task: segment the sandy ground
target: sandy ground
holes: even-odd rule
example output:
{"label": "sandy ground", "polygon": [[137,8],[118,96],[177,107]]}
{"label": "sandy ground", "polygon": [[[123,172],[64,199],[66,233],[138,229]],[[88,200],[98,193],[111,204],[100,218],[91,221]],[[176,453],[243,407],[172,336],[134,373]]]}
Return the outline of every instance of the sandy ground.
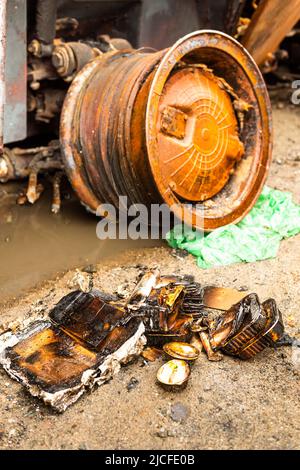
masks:
{"label": "sandy ground", "polygon": [[[4,371],[0,370],[0,448],[5,449],[265,449],[300,449],[299,381],[300,363],[295,361],[292,348],[285,347],[275,350],[267,350],[252,360],[245,362],[228,357],[217,363],[209,362],[203,352],[193,369],[191,379],[186,389],[179,393],[166,392],[157,385],[155,379],[161,360],[145,365],[141,359],[123,369],[113,380],[84,397],[62,415],[57,414],[29,395],[20,385],[9,378]],[[97,266],[97,272],[94,276],[95,287],[99,287],[110,292],[115,291],[120,284],[127,283],[132,286],[141,266],[150,266],[158,265],[163,273],[184,273],[193,274],[198,282],[239,288],[245,287],[258,293],[262,299],[274,297],[283,313],[287,332],[300,338],[300,236],[282,242],[277,259],[251,264],[237,265],[205,271],[198,269],[192,256],[180,260],[174,257],[171,250],[166,247],[126,252],[119,258]],[[274,158],[268,184],[279,189],[292,191],[296,201],[300,204],[300,109],[276,106],[274,110],[275,142]],[[52,306],[71,289],[67,285],[75,272],[69,272],[62,277],[44,284],[41,288],[2,310],[1,317],[3,322],[30,315],[38,309],[45,310]],[[136,386],[128,390],[128,385],[132,378],[137,379]]]}

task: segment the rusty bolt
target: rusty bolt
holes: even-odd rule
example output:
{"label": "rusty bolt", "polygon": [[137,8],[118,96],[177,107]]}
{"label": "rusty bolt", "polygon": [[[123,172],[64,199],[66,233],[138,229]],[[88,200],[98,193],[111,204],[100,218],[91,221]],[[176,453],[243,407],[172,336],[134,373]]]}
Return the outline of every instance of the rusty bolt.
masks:
{"label": "rusty bolt", "polygon": [[67,44],[56,46],[52,54],[52,63],[55,68],[60,75],[65,78],[72,76],[76,68],[76,60],[72,48]]}
{"label": "rusty bolt", "polygon": [[55,68],[58,68],[63,66],[64,64],[64,58],[60,51],[59,50],[55,50],[53,53],[52,58],[52,63]]}
{"label": "rusty bolt", "polygon": [[37,57],[40,57],[41,53],[41,44],[38,40],[34,39],[29,45],[28,47],[28,51],[33,55]]}

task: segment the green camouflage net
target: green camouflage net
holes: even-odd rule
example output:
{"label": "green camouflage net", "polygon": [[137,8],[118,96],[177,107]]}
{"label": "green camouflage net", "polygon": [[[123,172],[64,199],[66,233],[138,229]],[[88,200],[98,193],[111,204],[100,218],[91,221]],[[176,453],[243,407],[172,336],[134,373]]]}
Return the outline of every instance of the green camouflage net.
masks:
{"label": "green camouflage net", "polygon": [[171,247],[185,250],[197,257],[198,266],[205,269],[207,268],[241,262],[252,262],[276,257],[279,247],[280,240],[293,236],[300,233],[300,206],[292,202],[292,194],[265,187],[252,211],[240,222],[236,225],[231,224],[220,228],[208,234],[204,234],[181,225],[176,225],[166,236],[167,242]]}

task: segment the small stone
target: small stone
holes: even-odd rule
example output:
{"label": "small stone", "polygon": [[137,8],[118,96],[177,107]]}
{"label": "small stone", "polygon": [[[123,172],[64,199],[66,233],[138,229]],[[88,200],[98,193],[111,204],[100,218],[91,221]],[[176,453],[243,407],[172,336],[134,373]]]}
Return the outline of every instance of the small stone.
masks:
{"label": "small stone", "polygon": [[245,292],[249,290],[249,287],[247,286],[240,286],[238,290],[242,292]]}
{"label": "small stone", "polygon": [[17,430],[14,428],[10,430],[9,433],[9,437],[12,437],[16,435],[17,434]]}
{"label": "small stone", "polygon": [[88,447],[86,443],[80,443],[78,447],[78,450],[88,450]]}
{"label": "small stone", "polygon": [[292,328],[296,326],[296,324],[295,320],[293,316],[289,316],[287,320],[287,322],[288,326]]}
{"label": "small stone", "polygon": [[167,438],[168,436],[168,431],[163,427],[158,431],[157,431],[156,435],[161,438]]}
{"label": "small stone", "polygon": [[163,408],[159,409],[159,412],[162,416],[167,417],[168,415],[168,409],[166,408]]}
{"label": "small stone", "polygon": [[185,421],[188,417],[190,413],[189,408],[184,404],[180,402],[177,402],[171,406],[170,416],[173,421],[177,422],[181,422]]}
{"label": "small stone", "polygon": [[132,377],[128,383],[126,387],[128,391],[130,391],[136,388],[139,383],[139,380],[134,377]]}
{"label": "small stone", "polygon": [[180,249],[176,248],[178,249],[173,249],[171,253],[175,258],[182,259],[188,256],[189,255],[188,251],[183,249]]}
{"label": "small stone", "polygon": [[87,273],[83,273],[77,269],[74,275],[70,281],[67,284],[70,289],[78,289],[84,292],[88,292],[91,290],[90,287],[90,277]]}

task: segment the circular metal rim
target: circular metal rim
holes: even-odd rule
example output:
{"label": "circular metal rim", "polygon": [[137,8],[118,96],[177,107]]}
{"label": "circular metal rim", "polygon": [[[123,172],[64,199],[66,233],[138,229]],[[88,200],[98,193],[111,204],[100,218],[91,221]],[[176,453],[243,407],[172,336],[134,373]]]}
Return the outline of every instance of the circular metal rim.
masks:
{"label": "circular metal rim", "polygon": [[[269,166],[271,161],[272,143],[272,131],[271,104],[265,88],[263,77],[255,61],[244,47],[237,41],[230,36],[222,32],[213,30],[200,30],[187,35],[179,40],[167,51],[158,68],[151,86],[147,104],[146,119],[146,141],[150,166],[153,178],[164,202],[174,207],[174,214],[182,220],[182,204],[164,181],[160,172],[156,136],[159,113],[159,100],[167,79],[175,66],[186,55],[200,48],[213,48],[229,54],[243,69],[251,85],[258,104],[262,125],[261,161],[265,161],[265,165],[260,164],[258,173],[251,186],[245,189],[240,197],[243,202],[225,215],[213,218],[204,217],[201,226],[195,226],[205,231],[210,231],[230,223],[237,223],[251,210],[258,198],[266,179]],[[197,216],[195,209],[184,211],[185,217],[185,222],[194,227]],[[220,45],[217,36],[223,40]]]}

